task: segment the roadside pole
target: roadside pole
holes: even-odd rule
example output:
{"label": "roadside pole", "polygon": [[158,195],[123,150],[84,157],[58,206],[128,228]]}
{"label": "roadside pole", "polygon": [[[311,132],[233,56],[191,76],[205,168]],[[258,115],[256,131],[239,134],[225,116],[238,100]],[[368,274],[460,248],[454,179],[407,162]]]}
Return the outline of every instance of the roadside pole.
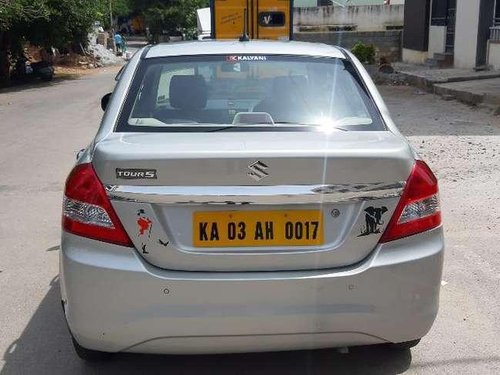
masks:
{"label": "roadside pole", "polygon": [[113,26],[112,6],[112,0],[109,0],[109,5],[110,21],[110,25],[111,35],[113,47],[113,53],[116,55],[117,50],[115,41],[114,36],[115,36],[115,32]]}
{"label": "roadside pole", "polygon": [[112,0],[109,0],[109,4],[110,20],[110,28],[112,28],[113,23],[112,8]]}

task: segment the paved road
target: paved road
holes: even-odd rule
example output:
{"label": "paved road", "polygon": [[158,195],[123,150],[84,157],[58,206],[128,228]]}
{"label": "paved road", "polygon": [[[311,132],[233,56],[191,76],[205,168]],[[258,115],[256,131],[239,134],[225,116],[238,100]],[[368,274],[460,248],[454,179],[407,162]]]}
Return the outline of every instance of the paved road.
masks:
{"label": "paved road", "polygon": [[385,87],[382,91],[403,131],[430,162],[441,180],[447,248],[440,314],[432,331],[416,349],[397,354],[381,348],[359,348],[344,356],[333,350],[271,354],[181,357],[118,355],[113,362],[89,365],[82,362],[74,355],[59,304],[58,266],[59,226],[63,182],[73,163],[77,151],[88,143],[96,130],[101,116],[99,98],[113,87],[113,69],[77,80],[57,82],[47,85],[27,86],[8,92],[0,91],[0,266],[0,374],[137,374],[147,372],[191,375],[220,374],[357,374],[422,374],[485,374],[500,373],[500,262],[499,251],[500,195],[500,119],[481,109],[471,109],[455,102],[447,102],[407,87]]}

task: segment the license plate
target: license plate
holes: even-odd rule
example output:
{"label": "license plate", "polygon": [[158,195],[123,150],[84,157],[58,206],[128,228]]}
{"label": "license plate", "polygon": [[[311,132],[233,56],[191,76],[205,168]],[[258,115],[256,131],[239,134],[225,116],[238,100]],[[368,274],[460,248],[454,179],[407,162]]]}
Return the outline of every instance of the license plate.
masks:
{"label": "license plate", "polygon": [[193,246],[198,247],[243,247],[286,246],[318,246],[324,244],[323,231],[323,218],[321,210],[292,210],[290,211],[226,211],[194,212],[193,217]]}

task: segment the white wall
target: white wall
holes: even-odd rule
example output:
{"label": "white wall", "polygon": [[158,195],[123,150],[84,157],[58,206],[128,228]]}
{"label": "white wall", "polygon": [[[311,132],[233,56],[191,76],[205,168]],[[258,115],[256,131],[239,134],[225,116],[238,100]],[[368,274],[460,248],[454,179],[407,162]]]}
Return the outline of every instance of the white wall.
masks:
{"label": "white wall", "polygon": [[489,43],[489,65],[491,65],[496,69],[500,70],[500,43],[490,42]]}
{"label": "white wall", "polygon": [[476,66],[477,38],[478,34],[479,14],[479,10],[480,0],[457,0],[457,10],[455,43],[454,66],[461,68],[472,68]]}
{"label": "white wall", "polygon": [[431,25],[429,29],[429,41],[428,52],[429,58],[433,57],[435,53],[445,53],[446,38],[447,26],[433,26]]}
{"label": "white wall", "polygon": [[404,5],[385,6],[383,5],[366,5],[368,6],[328,7],[304,8],[294,8],[294,25],[295,29],[301,26],[347,25],[357,25],[356,31],[382,31],[386,30],[386,26],[402,26],[404,22]]}
{"label": "white wall", "polygon": [[317,7],[317,0],[294,0],[294,7]]}

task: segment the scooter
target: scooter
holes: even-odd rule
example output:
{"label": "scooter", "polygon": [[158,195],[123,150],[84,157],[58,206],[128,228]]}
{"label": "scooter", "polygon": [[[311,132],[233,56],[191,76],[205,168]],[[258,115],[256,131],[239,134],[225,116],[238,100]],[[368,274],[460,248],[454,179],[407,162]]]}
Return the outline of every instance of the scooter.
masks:
{"label": "scooter", "polygon": [[32,63],[24,56],[21,56],[16,62],[11,78],[15,80],[23,80],[34,79],[39,78],[44,81],[52,81],[54,74],[54,68],[50,62],[43,61]]}

